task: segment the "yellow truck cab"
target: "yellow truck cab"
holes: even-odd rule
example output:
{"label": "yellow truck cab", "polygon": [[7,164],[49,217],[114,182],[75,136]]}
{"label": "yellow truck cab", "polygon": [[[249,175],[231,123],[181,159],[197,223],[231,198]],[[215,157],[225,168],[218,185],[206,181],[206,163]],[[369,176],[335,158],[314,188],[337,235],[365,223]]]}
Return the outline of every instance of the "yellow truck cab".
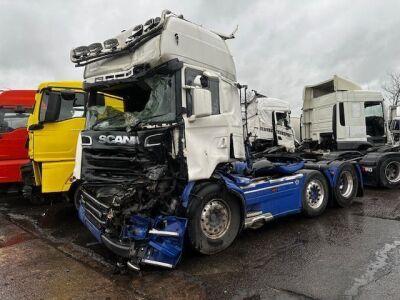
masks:
{"label": "yellow truck cab", "polygon": [[[34,109],[28,120],[29,142],[29,153],[30,163],[22,167],[21,171],[24,184],[23,192],[24,196],[34,203],[40,203],[52,196],[61,197],[71,200],[79,183],[73,180],[73,174],[77,141],[80,131],[85,128],[86,120],[86,113],[87,93],[82,90],[82,82],[66,82],[48,82],[40,84],[36,93]],[[123,109],[122,101],[102,95],[95,100],[104,106],[105,102],[119,110]]]}

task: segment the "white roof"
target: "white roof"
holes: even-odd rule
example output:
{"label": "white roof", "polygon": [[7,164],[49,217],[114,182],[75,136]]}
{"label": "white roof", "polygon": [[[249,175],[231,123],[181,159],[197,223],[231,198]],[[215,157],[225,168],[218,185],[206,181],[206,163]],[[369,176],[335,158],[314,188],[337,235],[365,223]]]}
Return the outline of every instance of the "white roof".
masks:
{"label": "white roof", "polygon": [[[171,14],[166,16],[161,33],[153,37],[141,46],[132,52],[114,56],[90,63],[86,66],[84,74],[86,81],[90,82],[94,82],[97,77],[110,74],[121,73],[129,71],[137,65],[145,63],[150,65],[150,67],[154,67],[172,59],[177,58],[183,62],[219,72],[223,76],[233,81],[236,81],[236,71],[232,56],[228,48],[225,40],[215,33],[189,21]],[[116,37],[120,44],[125,43],[126,39],[132,34],[132,28],[122,33]]]}

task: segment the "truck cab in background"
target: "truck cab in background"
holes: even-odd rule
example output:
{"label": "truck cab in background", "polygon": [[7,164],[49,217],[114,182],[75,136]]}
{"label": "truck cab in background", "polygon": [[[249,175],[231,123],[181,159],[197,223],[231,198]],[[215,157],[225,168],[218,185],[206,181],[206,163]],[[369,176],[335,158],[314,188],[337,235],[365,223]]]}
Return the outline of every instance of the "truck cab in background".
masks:
{"label": "truck cab in background", "polygon": [[399,144],[393,143],[391,133],[389,129],[389,118],[385,107],[382,92],[362,90],[360,86],[353,82],[335,75],[333,78],[318,84],[305,87],[303,96],[302,139],[302,148],[308,150],[321,150],[329,153],[324,156],[333,158],[341,156],[353,157],[359,161],[363,174],[364,184],[374,186],[381,186],[389,188],[400,188],[400,159]]}
{"label": "truck cab in background", "polygon": [[85,127],[85,103],[87,95],[82,89],[82,82],[46,82],[39,85],[35,98],[35,106],[33,112],[28,121],[29,141],[29,154],[30,162],[21,168],[24,182],[23,195],[33,203],[42,203],[48,196],[60,193],[67,196],[66,192],[70,191],[72,182],[72,172],[74,167],[76,144],[79,132]]}
{"label": "truck cab in background", "polygon": [[[82,82],[63,82],[48,82],[40,84],[35,98],[36,104],[33,112],[28,121],[29,139],[29,154],[30,162],[21,168],[24,181],[23,193],[25,197],[35,203],[40,203],[52,196],[59,197],[61,196],[67,200],[72,200],[79,185],[79,181],[74,181],[73,174],[77,142],[80,131],[86,127],[86,115],[87,93],[82,90]],[[123,109],[121,100],[109,99],[100,93],[96,101],[102,105],[106,102],[111,106],[121,110]]]}
{"label": "truck cab in background", "polygon": [[0,184],[7,183],[21,183],[21,178],[20,169],[21,165],[25,164],[29,161],[27,144],[28,138],[28,133],[26,128],[29,114],[31,113],[35,102],[35,90],[7,90],[5,91],[0,91]]}
{"label": "truck cab in background", "polygon": [[384,99],[381,92],[364,90],[357,84],[336,75],[331,79],[316,85],[306,86],[304,90],[303,101],[303,126],[304,130],[303,143],[309,144],[309,148],[318,147],[340,150],[365,150],[374,146],[380,146],[385,144],[388,140],[385,122],[386,119],[384,105]]}
{"label": "truck cab in background", "polygon": [[268,98],[257,93],[255,93],[253,97],[249,100],[246,108],[247,110],[247,128],[249,135],[249,141],[254,151],[259,151],[263,149],[269,148],[272,153],[280,150],[287,152],[294,152],[296,148],[296,141],[295,132],[291,122],[291,110],[288,102],[274,98]]}

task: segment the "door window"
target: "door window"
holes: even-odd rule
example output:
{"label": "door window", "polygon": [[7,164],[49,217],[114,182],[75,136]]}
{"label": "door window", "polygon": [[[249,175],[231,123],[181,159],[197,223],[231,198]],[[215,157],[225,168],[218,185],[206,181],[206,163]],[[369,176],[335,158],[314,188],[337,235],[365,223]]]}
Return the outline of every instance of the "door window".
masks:
{"label": "door window", "polygon": [[83,93],[75,93],[75,99],[64,99],[61,92],[55,91],[44,91],[40,107],[39,117],[39,121],[42,122],[44,121],[49,101],[52,101],[52,99],[60,98],[61,100],[60,108],[60,112],[58,117],[56,121],[61,121],[74,118],[79,118],[84,116],[85,112],[85,99],[86,95]]}
{"label": "door window", "polygon": [[385,126],[382,102],[365,102],[364,107],[365,116],[366,124],[366,132],[368,136],[373,137],[380,137],[384,136],[385,132]]}
{"label": "door window", "polygon": [[[219,88],[219,80],[215,78],[207,78],[201,83],[205,82],[203,88],[210,90],[211,94],[212,102],[212,114],[215,115],[220,114]],[[187,68],[185,71],[185,84],[191,87],[196,76],[204,74],[199,70],[191,69]],[[192,100],[191,91],[187,90],[186,96],[187,104],[187,114],[189,117],[192,113]]]}
{"label": "door window", "polygon": [[32,110],[26,110],[20,111],[22,110],[6,109],[0,109],[0,133],[3,133],[10,132],[16,129],[26,127],[27,121],[28,118],[31,111]]}
{"label": "door window", "polygon": [[276,124],[282,126],[288,126],[289,122],[288,114],[285,112],[276,112]]}

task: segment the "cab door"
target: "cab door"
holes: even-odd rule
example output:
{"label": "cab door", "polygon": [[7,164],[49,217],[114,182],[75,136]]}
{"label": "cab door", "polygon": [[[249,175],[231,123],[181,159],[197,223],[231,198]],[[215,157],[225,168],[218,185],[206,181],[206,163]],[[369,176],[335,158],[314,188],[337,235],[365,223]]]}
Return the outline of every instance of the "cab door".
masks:
{"label": "cab door", "polygon": [[[41,178],[42,192],[60,192],[68,190],[74,166],[77,139],[80,132],[85,126],[85,110],[86,94],[80,90],[68,91],[62,90],[46,89],[42,93],[39,109],[39,126],[31,126],[30,131],[32,136],[33,150],[33,160],[41,165]],[[48,115],[53,115],[50,121]]]}
{"label": "cab door", "polygon": [[26,125],[29,114],[31,110],[27,109],[21,109],[17,111],[14,109],[0,109],[0,160],[4,160],[27,159],[27,150],[25,146],[27,141],[27,134]]}
{"label": "cab door", "polygon": [[[184,79],[185,91],[183,97],[186,101],[185,136],[185,147],[188,169],[189,180],[196,180],[209,178],[219,163],[226,162],[232,159],[244,159],[245,155],[244,151],[243,132],[240,103],[238,92],[236,87],[226,82],[218,75],[187,67],[184,71]],[[210,100],[208,113],[199,115],[195,110],[196,105],[201,106]],[[209,96],[201,97],[195,101],[194,94],[203,95],[209,94]]]}
{"label": "cab door", "polygon": [[11,108],[0,109],[0,183],[9,182],[18,182],[21,180],[20,171],[20,166],[28,162],[28,155],[26,146],[27,138],[27,134],[26,123],[30,109],[20,109],[16,110]]}

